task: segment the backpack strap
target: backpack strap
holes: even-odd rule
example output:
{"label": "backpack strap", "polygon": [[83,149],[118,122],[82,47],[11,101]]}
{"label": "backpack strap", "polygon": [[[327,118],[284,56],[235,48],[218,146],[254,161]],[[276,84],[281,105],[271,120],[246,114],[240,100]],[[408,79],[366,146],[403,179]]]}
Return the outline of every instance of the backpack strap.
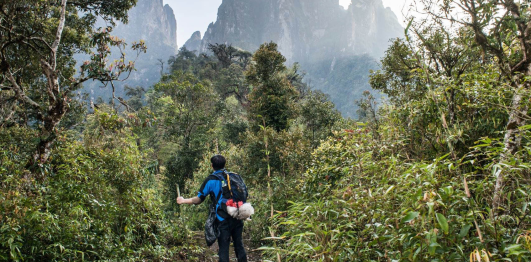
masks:
{"label": "backpack strap", "polygon": [[228,172],[224,171],[222,172],[226,175],[227,179],[227,182],[230,194],[231,194],[231,197],[233,197],[232,191],[230,183],[230,176]]}
{"label": "backpack strap", "polygon": [[[218,180],[225,181],[226,181],[223,176],[218,174],[213,173],[209,175],[212,176],[218,179]],[[220,191],[216,199],[216,205],[222,197],[223,191],[221,187],[220,190]]]}

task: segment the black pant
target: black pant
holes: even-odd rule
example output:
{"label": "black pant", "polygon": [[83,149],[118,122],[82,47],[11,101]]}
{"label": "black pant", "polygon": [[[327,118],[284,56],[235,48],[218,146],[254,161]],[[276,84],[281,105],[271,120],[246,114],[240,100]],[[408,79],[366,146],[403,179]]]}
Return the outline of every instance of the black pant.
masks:
{"label": "black pant", "polygon": [[247,257],[246,252],[243,245],[242,237],[243,225],[243,221],[235,219],[231,217],[224,220],[225,221],[218,222],[218,226],[220,233],[218,240],[219,252],[218,250],[219,262],[229,262],[229,249],[231,237],[233,242],[236,255],[239,262],[247,262]]}

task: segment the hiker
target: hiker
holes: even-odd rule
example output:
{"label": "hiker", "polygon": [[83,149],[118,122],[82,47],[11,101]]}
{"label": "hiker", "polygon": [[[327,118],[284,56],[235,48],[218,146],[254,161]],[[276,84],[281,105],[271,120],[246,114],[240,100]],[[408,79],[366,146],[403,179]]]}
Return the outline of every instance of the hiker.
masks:
{"label": "hiker", "polygon": [[[227,191],[231,188],[227,184],[235,186],[230,179],[237,180],[238,178],[243,182],[239,176],[233,178],[234,173],[228,173],[225,169],[226,159],[221,155],[216,155],[211,158],[211,162],[214,172],[205,179],[198,193],[197,197],[186,199],[179,197],[177,199],[177,204],[193,204],[197,205],[202,203],[209,194],[213,203],[217,203],[211,212],[214,230],[211,232],[215,232],[215,226],[217,226],[219,236],[217,238],[219,248],[218,252],[219,262],[229,262],[229,245],[232,238],[236,255],[239,262],[247,262],[247,256],[242,240],[243,221],[235,218],[227,213],[227,202],[232,203],[232,199],[228,199],[232,193],[227,197]],[[207,237],[207,242],[209,246],[215,242],[215,237],[211,244]],[[245,196],[244,203],[247,196],[247,191],[245,187]],[[227,182],[228,174],[232,174],[228,180],[232,182]],[[207,220],[206,231],[210,227]],[[254,208],[252,212],[254,213]]]}

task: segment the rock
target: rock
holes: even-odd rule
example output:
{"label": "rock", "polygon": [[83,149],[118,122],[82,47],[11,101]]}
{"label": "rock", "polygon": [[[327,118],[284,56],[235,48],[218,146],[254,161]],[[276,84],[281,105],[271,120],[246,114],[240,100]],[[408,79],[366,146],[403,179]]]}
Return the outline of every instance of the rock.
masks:
{"label": "rock", "polygon": [[191,51],[199,51],[201,47],[201,42],[202,40],[200,31],[197,31],[193,33],[191,37],[184,45],[185,48]]}
{"label": "rock", "polygon": [[[255,51],[262,43],[272,41],[277,43],[281,52],[287,59],[289,63],[297,62],[304,63],[318,61],[336,56],[368,54],[376,58],[383,55],[389,43],[389,39],[398,37],[403,34],[403,30],[393,12],[389,9],[384,8],[382,0],[352,0],[351,4],[347,10],[339,5],[339,0],[224,0],[218,10],[218,20],[214,23],[210,24],[201,42],[199,52],[207,52],[208,44],[221,43],[228,43],[248,51]],[[194,34],[190,40],[196,43],[198,35]]]}

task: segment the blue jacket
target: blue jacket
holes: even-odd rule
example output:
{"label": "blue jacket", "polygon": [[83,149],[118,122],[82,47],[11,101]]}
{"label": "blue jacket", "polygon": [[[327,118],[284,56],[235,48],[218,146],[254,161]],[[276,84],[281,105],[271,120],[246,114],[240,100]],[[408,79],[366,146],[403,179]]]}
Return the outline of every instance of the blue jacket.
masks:
{"label": "blue jacket", "polygon": [[209,194],[213,203],[216,203],[216,211],[217,219],[220,221],[226,220],[224,219],[228,217],[228,215],[221,207],[221,202],[222,187],[226,185],[226,181],[222,177],[222,172],[226,170],[222,169],[214,172],[205,179],[203,183],[198,192],[198,196],[203,202]]}

